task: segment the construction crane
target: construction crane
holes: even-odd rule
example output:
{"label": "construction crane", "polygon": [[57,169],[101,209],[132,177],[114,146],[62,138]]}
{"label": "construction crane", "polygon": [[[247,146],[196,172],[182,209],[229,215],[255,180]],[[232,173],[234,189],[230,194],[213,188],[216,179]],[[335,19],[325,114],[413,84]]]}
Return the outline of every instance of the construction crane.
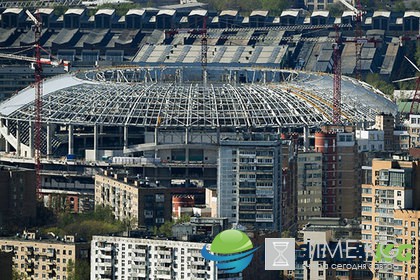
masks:
{"label": "construction crane", "polygon": [[341,48],[341,36],[340,31],[337,25],[336,30],[335,42],[333,46],[333,75],[334,73],[333,82],[333,125],[337,125],[341,123]]}
{"label": "construction crane", "polygon": [[[413,80],[416,80],[416,86],[414,94],[411,103],[409,114],[416,114],[420,113],[418,112],[420,108],[420,76],[416,76],[414,77],[406,78],[394,81],[392,82],[401,82]],[[405,55],[405,59],[416,69],[419,74],[420,70],[418,66],[407,57]],[[403,111],[404,113],[406,104],[405,105]],[[416,108],[415,108],[414,104],[417,104]]]}
{"label": "construction crane", "polygon": [[207,41],[208,37],[207,30],[207,16],[205,16],[204,18],[203,16],[203,21],[202,28],[188,29],[174,29],[174,28],[165,31],[165,37],[168,38],[172,38],[177,34],[184,33],[188,33],[193,35],[194,36],[200,36],[201,38],[201,56],[202,76],[202,80],[205,87],[206,87],[207,83],[207,66],[208,48]]}
{"label": "construction crane", "polygon": [[357,5],[356,3],[357,8],[353,6],[345,0],[339,0],[340,2],[350,10],[354,12],[355,32],[355,38],[354,43],[355,41],[356,57],[356,68],[355,66],[356,74],[356,78],[360,80],[361,78],[361,53],[362,45],[367,41],[362,39],[363,34],[362,27],[361,27],[364,11],[363,13],[362,6],[360,0],[357,0]]}
{"label": "construction crane", "polygon": [[[320,39],[319,37],[313,38],[303,38],[285,37],[251,36],[221,35],[217,35],[215,36],[207,34],[207,29],[203,28],[206,31],[202,33],[192,30],[183,31],[179,30],[170,30],[166,32],[167,38],[177,34],[186,33],[192,34],[188,38],[199,38],[200,34],[202,37],[202,52],[201,57],[203,68],[203,73],[205,73],[205,65],[207,65],[207,38],[222,39],[233,39],[262,40],[260,39],[267,40],[293,42],[305,41],[318,42],[329,42],[333,43],[333,72],[334,76],[333,81],[333,114],[332,119],[334,124],[341,124],[341,49],[342,43],[340,31],[340,28],[345,27],[351,27],[351,25],[336,24],[338,25],[308,26],[308,29],[328,29],[334,27],[335,29],[335,38]],[[233,31],[248,30],[245,28],[243,29],[239,28],[227,28],[221,29],[225,32]],[[264,27],[260,30],[287,30],[287,27],[282,27],[282,29]]]}
{"label": "construction crane", "polygon": [[35,93],[35,103],[34,120],[35,118],[34,145],[35,150],[34,152],[36,179],[36,190],[37,196],[39,199],[41,186],[41,136],[42,124],[41,120],[42,108],[42,91],[43,87],[42,80],[42,65],[47,65],[56,66],[63,65],[65,71],[69,71],[69,62],[67,61],[52,59],[41,58],[41,51],[45,51],[50,57],[54,57],[40,46],[40,39],[42,28],[41,20],[27,10],[26,13],[33,23],[32,29],[35,35],[34,45],[31,49],[35,49],[35,57],[28,57],[14,54],[0,53],[0,58],[25,61],[31,62],[31,66],[34,71],[35,81],[34,85]]}

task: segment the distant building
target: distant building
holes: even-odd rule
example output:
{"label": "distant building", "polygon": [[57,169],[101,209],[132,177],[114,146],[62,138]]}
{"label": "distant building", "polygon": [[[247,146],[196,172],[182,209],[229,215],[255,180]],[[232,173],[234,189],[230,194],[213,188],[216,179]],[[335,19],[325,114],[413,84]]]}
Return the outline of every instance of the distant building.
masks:
{"label": "distant building", "polygon": [[16,231],[16,227],[25,227],[33,225],[36,215],[36,188],[35,171],[27,169],[4,166],[0,165],[0,227],[12,228]]}
{"label": "distant building", "polygon": [[384,131],[376,130],[356,130],[356,139],[358,147],[358,151],[361,152],[366,152],[383,151],[384,149]]}
{"label": "distant building", "polygon": [[78,259],[89,259],[89,244],[86,242],[75,242],[74,236],[65,236],[63,240],[57,239],[44,239],[40,238],[34,233],[26,233],[20,238],[0,238],[0,244],[1,252],[13,253],[13,267],[20,273],[31,279],[55,279],[66,280],[69,276],[67,269],[70,260],[74,265]]}
{"label": "distant building", "polygon": [[[412,244],[413,239],[415,242],[412,252],[413,256],[411,263],[402,263],[394,260],[394,269],[390,270],[385,266],[375,271],[374,279],[393,279],[399,276],[399,279],[418,279],[420,275],[418,267],[419,249],[418,245],[419,233],[418,228],[420,186],[420,162],[411,160],[395,156],[395,159],[374,159],[371,168],[371,182],[362,185],[362,241],[370,245],[374,248],[380,241],[393,242],[400,244]],[[380,264],[386,261],[376,262]]]}
{"label": "distant building", "polygon": [[407,151],[411,147],[410,136],[407,130],[397,130],[393,132],[394,143],[394,147],[395,151]]}
{"label": "distant building", "polygon": [[407,130],[410,136],[410,147],[415,147],[420,146],[420,114],[410,114],[409,117],[407,124]]}
{"label": "distant building", "polygon": [[191,240],[195,235],[202,238],[205,236],[214,237],[220,232],[229,228],[228,218],[219,218],[197,217],[191,217],[189,222],[185,223],[175,224],[172,228],[172,235],[179,240],[185,240],[183,241]]}
{"label": "distant building", "polygon": [[308,223],[309,219],[313,217],[321,217],[323,212],[323,169],[323,159],[322,161],[323,154],[314,152],[298,153],[297,174],[297,216],[299,229]]}
{"label": "distant building", "polygon": [[357,175],[360,171],[359,156],[355,140],[353,127],[341,126],[324,126],[321,131],[315,133],[315,152],[322,153],[322,163],[323,175],[322,180],[323,184],[322,203],[322,216],[327,217],[355,218],[360,216],[360,180]]}
{"label": "distant building", "polygon": [[281,227],[281,220],[280,209],[282,181],[281,162],[281,141],[248,141],[222,140],[220,143],[218,173],[218,213],[219,217],[228,217],[230,222],[250,228],[255,229],[268,229],[280,231]]}
{"label": "distant building", "polygon": [[376,115],[375,124],[375,128],[380,131],[384,132],[383,138],[384,144],[384,150],[389,151],[391,151],[395,149],[394,143],[395,139],[394,138],[394,133],[395,117],[391,114],[387,114],[384,113]]}
{"label": "distant building", "polygon": [[116,218],[120,220],[128,220],[133,222],[132,227],[145,226],[150,227],[163,224],[166,221],[171,221],[173,212],[173,198],[178,203],[180,195],[185,195],[194,196],[194,203],[202,205],[205,203],[205,188],[201,188],[191,187],[187,188],[183,187],[175,187],[171,188],[165,187],[160,187],[144,179],[135,178],[130,178],[125,174],[112,173],[106,170],[104,175],[95,175],[95,201],[96,205],[107,206],[111,207]]}

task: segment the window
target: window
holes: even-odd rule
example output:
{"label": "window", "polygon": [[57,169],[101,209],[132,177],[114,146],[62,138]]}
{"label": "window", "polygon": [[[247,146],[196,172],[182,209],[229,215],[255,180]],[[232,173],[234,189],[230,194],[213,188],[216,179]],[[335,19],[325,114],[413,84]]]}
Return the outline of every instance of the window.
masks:
{"label": "window", "polygon": [[399,200],[397,200],[397,206],[401,206],[401,201]]}
{"label": "window", "polygon": [[397,191],[397,196],[401,196],[401,191]]}

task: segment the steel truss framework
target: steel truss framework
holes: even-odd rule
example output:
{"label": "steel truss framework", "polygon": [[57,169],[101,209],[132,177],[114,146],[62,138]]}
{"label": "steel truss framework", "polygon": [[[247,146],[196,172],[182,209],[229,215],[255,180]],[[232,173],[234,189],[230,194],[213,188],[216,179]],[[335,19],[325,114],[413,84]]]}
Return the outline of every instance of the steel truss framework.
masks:
{"label": "steel truss framework", "polygon": [[[294,76],[287,81],[273,83],[269,82],[227,83],[223,84],[209,82],[206,88],[202,83],[177,81],[175,76],[173,82],[162,82],[154,80],[152,76],[136,83],[124,69],[117,70],[108,70],[108,77],[115,77],[113,81],[109,81],[104,73],[96,75],[101,80],[90,80],[73,77],[74,85],[44,93],[43,100],[44,107],[42,119],[42,123],[70,124],[91,126],[96,125],[172,128],[206,128],[210,129],[227,127],[236,128],[255,128],[305,126],[314,126],[331,122],[333,105],[332,76],[312,73],[294,72]],[[377,112],[396,113],[396,106],[387,98],[365,84],[361,84],[354,79],[344,78],[342,92],[342,118],[344,122],[374,121]],[[0,118],[24,121],[32,121],[34,103],[29,94],[22,96],[23,92],[15,97],[20,102],[20,106],[13,105],[13,97],[6,105],[0,106]],[[13,106],[17,108],[4,115],[4,110]],[[60,78],[56,78],[55,83],[60,83]],[[44,85],[48,88],[48,80]]]}

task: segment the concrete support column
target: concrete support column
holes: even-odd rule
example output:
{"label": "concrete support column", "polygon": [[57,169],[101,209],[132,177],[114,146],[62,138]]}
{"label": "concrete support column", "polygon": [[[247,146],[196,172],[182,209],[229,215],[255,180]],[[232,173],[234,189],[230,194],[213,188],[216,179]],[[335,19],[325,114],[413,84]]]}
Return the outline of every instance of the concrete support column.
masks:
{"label": "concrete support column", "polygon": [[94,158],[96,162],[98,155],[98,125],[95,125],[94,128],[93,136],[93,140],[94,148],[93,146]]}
{"label": "concrete support column", "polygon": [[20,141],[21,143],[20,130],[20,121],[17,121],[16,126],[16,154],[17,156],[21,156],[21,148]]}
{"label": "concrete support column", "polygon": [[307,152],[309,148],[309,128],[306,124],[303,129],[303,139],[304,147],[304,151]]}
{"label": "concrete support column", "polygon": [[189,144],[189,128],[186,128],[185,131],[185,141],[184,139],[185,144]]}
{"label": "concrete support column", "polygon": [[51,140],[52,130],[52,125],[49,123],[48,123],[46,128],[47,130],[46,137],[47,153],[47,158],[50,158],[52,155],[52,144]]}
{"label": "concrete support column", "polygon": [[34,143],[34,123],[31,121],[29,121],[29,125],[28,129],[29,133],[28,132],[29,138],[29,147],[30,153],[29,157],[34,158],[35,154]]}
{"label": "concrete support column", "polygon": [[159,135],[158,127],[155,127],[154,135],[154,139],[155,145],[158,145]]}
{"label": "concrete support column", "polygon": [[125,125],[123,129],[123,144],[124,150],[128,148],[128,126]]}
{"label": "concrete support column", "polygon": [[220,144],[220,127],[217,127],[216,134],[217,140],[216,138],[216,143],[219,144]]}
{"label": "concrete support column", "polygon": [[[10,146],[9,142],[5,139],[5,151],[6,153],[10,153]],[[6,135],[9,135],[9,122],[6,118],[5,123],[6,131]]]}
{"label": "concrete support column", "polygon": [[69,124],[68,127],[68,154],[74,154],[74,143],[73,130],[74,128],[72,124]]}

